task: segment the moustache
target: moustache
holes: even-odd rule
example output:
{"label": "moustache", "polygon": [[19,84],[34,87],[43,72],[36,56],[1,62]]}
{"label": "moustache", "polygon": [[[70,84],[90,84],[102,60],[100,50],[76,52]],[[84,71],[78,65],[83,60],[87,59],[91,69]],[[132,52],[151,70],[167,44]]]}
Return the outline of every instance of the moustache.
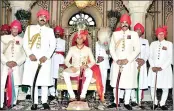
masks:
{"label": "moustache", "polygon": [[47,22],[43,19],[39,20],[45,22]]}
{"label": "moustache", "polygon": [[122,27],[129,27],[127,25],[123,25]]}

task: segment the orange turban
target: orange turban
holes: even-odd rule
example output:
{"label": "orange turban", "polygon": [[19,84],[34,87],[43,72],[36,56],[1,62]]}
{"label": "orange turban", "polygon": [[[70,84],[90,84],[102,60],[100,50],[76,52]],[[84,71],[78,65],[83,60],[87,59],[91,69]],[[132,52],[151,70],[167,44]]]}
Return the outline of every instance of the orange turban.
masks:
{"label": "orange turban", "polygon": [[131,20],[129,15],[127,14],[123,14],[120,19],[121,24],[122,22],[127,21],[127,22],[130,27],[131,23]]}
{"label": "orange turban", "polygon": [[46,17],[47,22],[50,18],[49,12],[46,10],[42,9],[38,11],[37,16],[38,17],[42,15],[45,15]]}
{"label": "orange turban", "polygon": [[114,30],[116,31],[121,31],[121,27],[119,27]]}
{"label": "orange turban", "polygon": [[1,31],[8,31],[6,32],[10,33],[10,26],[7,24],[5,24],[1,26]]}
{"label": "orange turban", "polygon": [[11,28],[15,26],[18,28],[18,33],[22,32],[22,26],[20,22],[21,21],[15,20],[11,23],[10,28],[11,26]]}
{"label": "orange turban", "polygon": [[54,29],[54,32],[59,32],[61,37],[62,36],[64,35],[64,29],[62,27],[58,26],[57,25]]}
{"label": "orange turban", "polygon": [[139,23],[137,23],[134,27],[134,31],[138,30],[139,28],[141,31],[143,35],[144,33],[144,29],[143,25],[142,25]]}
{"label": "orange turban", "polygon": [[[88,38],[87,40],[88,31],[86,30],[81,30],[78,32],[76,32],[72,40],[72,46],[76,45],[76,42],[77,38],[83,37],[82,38],[84,41],[84,43],[87,47],[88,45]],[[83,35],[84,35],[86,36],[81,36]]]}
{"label": "orange turban", "polygon": [[155,32],[156,34],[157,37],[159,33],[162,32],[163,32],[165,37],[167,36],[167,26],[162,26],[164,27],[158,27]]}

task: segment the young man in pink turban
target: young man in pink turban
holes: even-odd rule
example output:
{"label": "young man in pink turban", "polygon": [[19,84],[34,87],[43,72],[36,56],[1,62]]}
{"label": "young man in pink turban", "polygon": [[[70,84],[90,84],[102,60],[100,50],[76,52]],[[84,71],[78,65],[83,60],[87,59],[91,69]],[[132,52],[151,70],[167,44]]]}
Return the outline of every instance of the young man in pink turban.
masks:
{"label": "young man in pink turban", "polygon": [[[172,60],[173,56],[172,57],[173,46],[171,42],[164,39],[167,37],[167,27],[165,26],[163,27],[158,27],[156,30],[156,35],[158,39],[158,40],[151,43],[150,48],[150,53],[149,60],[150,66],[148,76],[148,85],[150,86],[151,90],[151,94],[152,100],[155,100],[153,103],[155,110],[158,106],[158,103],[159,103],[160,106],[162,110],[168,110],[168,109],[165,104],[166,104],[167,96],[168,98],[169,89],[172,88],[172,82],[173,78],[171,64],[172,64]],[[158,102],[157,98],[157,94],[154,99],[154,91],[156,91],[155,87],[155,83],[156,75],[157,73],[157,80],[156,87],[157,89],[161,89],[163,90],[162,93],[161,100]]]}
{"label": "young man in pink turban", "polygon": [[[13,107],[17,102],[18,93],[19,85],[22,85],[23,66],[24,60],[25,62],[26,56],[23,47],[23,42],[21,37],[17,34],[21,32],[21,24],[18,20],[14,20],[11,24],[11,34],[9,35],[3,35],[1,38],[1,76],[1,105],[0,107],[3,108],[3,103],[5,102],[7,107]],[[8,102],[7,100],[4,101],[4,91],[6,91],[6,99],[8,98]]]}
{"label": "young man in pink turban", "polygon": [[[116,107],[116,103],[119,107],[119,97],[120,89],[125,89],[125,96],[124,107],[129,110],[133,109],[129,103],[130,98],[132,89],[137,88],[137,83],[136,78],[137,80],[137,75],[136,71],[137,69],[135,60],[138,55],[140,52],[140,44],[138,34],[134,31],[130,31],[129,28],[131,24],[130,16],[127,14],[123,14],[120,19],[121,27],[121,31],[119,31],[113,32],[113,34],[111,38],[110,49],[110,53],[113,59],[113,66],[112,70],[110,74],[111,77],[110,84],[113,88],[113,91],[115,99],[114,103],[108,106],[109,108]],[[120,68],[118,67],[122,67],[122,69],[120,79],[117,79],[120,74]],[[119,82],[119,86],[118,84]]]}
{"label": "young man in pink turban", "polygon": [[59,65],[60,65],[64,64],[65,50],[65,40],[63,39],[64,35],[64,29],[62,27],[58,26],[57,25],[54,29],[54,31],[56,39],[56,48],[52,57],[52,68],[51,72],[53,80],[54,86],[49,88],[50,93],[51,95],[49,97],[50,101],[51,100],[55,98],[55,96],[59,96],[56,94],[58,94],[56,90],[55,90],[57,86],[56,87],[57,79],[58,77],[59,79],[59,74],[58,76],[59,70]]}
{"label": "young man in pink turban", "polygon": [[5,25],[2,25],[0,29],[1,33],[0,34],[1,36],[5,35],[9,35],[10,33],[10,26],[7,24],[3,24]]}
{"label": "young man in pink turban", "polygon": [[[70,48],[67,55],[65,59],[65,64],[68,68],[64,70],[63,74],[64,78],[68,91],[68,92],[70,96],[70,100],[72,101],[76,99],[75,95],[73,91],[71,82],[70,77],[76,77],[80,75],[80,72],[83,68],[85,70],[84,75],[86,78],[85,82],[84,82],[82,90],[80,97],[83,101],[86,97],[86,95],[88,87],[92,79],[93,73],[91,69],[89,68],[91,67],[95,64],[95,60],[91,50],[88,46],[88,41],[87,37],[88,33],[86,30],[82,30],[78,32],[77,31],[72,41],[72,47],[70,47]],[[70,64],[70,59],[72,59],[72,61]]]}
{"label": "young man in pink turban", "polygon": [[[44,109],[50,109],[49,105],[47,104],[48,96],[48,86],[54,85],[53,84],[51,73],[51,57],[55,49],[56,44],[55,42],[55,38],[53,29],[50,28],[45,25],[47,24],[49,19],[50,19],[49,12],[46,10],[40,9],[37,14],[37,18],[38,24],[36,25],[31,25],[27,27],[25,32],[23,42],[24,40],[23,46],[27,56],[26,62],[24,66],[24,71],[22,84],[31,86],[31,89],[35,88],[34,97],[34,105],[32,105],[31,110],[35,110],[37,109],[38,101],[38,86],[41,86],[42,94],[41,93],[41,98],[42,104]],[[36,73],[37,67],[38,69],[38,64],[41,64],[42,66],[38,74],[38,76],[36,82],[36,87],[33,87],[34,78]]]}
{"label": "young man in pink turban", "polygon": [[[138,33],[139,37],[140,44],[141,50],[139,55],[137,56],[136,61],[137,64],[136,65],[137,69],[140,68],[140,72],[136,72],[139,73],[139,77],[137,77],[137,78],[139,82],[139,87],[140,88],[136,89],[136,94],[134,88],[132,91],[131,97],[132,101],[131,105],[134,106],[138,105],[143,108],[141,105],[141,101],[143,97],[143,91],[144,89],[148,89],[147,78],[147,65],[146,63],[149,57],[149,44],[148,40],[143,38],[144,30],[144,28],[142,24],[138,23],[134,26],[134,31],[136,31]],[[139,97],[136,96],[138,95]]]}

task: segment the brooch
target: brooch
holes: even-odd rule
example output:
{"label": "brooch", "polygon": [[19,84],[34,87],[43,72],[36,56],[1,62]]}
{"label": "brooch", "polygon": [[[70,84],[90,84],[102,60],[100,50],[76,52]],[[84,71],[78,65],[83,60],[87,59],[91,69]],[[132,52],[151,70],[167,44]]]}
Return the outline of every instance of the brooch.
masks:
{"label": "brooch", "polygon": [[127,39],[131,39],[131,35],[127,35]]}

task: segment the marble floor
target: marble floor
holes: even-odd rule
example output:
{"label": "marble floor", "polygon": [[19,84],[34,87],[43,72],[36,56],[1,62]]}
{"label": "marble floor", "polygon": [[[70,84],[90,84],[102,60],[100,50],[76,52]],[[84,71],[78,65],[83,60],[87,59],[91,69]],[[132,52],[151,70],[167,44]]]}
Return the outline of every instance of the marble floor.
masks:
{"label": "marble floor", "polygon": [[[108,83],[110,81],[107,81],[107,88],[106,92],[107,90],[105,97],[106,98],[106,102],[103,104],[98,101],[97,102],[93,96],[93,92],[91,92],[91,91],[87,93],[87,101],[89,106],[91,110],[107,110],[111,111],[114,110],[112,111],[116,110],[114,108],[112,109],[107,108],[108,105],[114,100],[113,96],[112,89]],[[59,101],[55,99],[51,101],[49,101],[50,106],[51,110],[66,110],[66,108],[68,105],[68,99],[67,101],[66,96],[63,97],[65,98],[61,101]],[[32,104],[31,100],[19,100],[17,105],[12,108],[14,110],[30,110],[30,108]],[[172,95],[172,91],[171,89],[168,97],[167,102],[168,103],[166,103],[169,110],[173,110],[173,102]],[[150,108],[152,104],[152,101],[143,101],[142,104],[145,108],[146,109],[142,109],[145,110],[151,110]],[[161,90],[158,90],[158,95],[157,93],[159,100],[160,98],[160,94],[161,96],[162,92]],[[142,110],[141,108],[140,108],[136,106],[137,107],[133,107],[133,110]],[[38,109],[43,109],[42,104],[41,106],[41,101],[39,105],[38,104]],[[127,110],[125,109],[123,104],[121,104],[120,110]],[[155,109],[158,110],[162,110],[159,108]],[[66,94],[66,93],[67,92],[63,93]]]}

